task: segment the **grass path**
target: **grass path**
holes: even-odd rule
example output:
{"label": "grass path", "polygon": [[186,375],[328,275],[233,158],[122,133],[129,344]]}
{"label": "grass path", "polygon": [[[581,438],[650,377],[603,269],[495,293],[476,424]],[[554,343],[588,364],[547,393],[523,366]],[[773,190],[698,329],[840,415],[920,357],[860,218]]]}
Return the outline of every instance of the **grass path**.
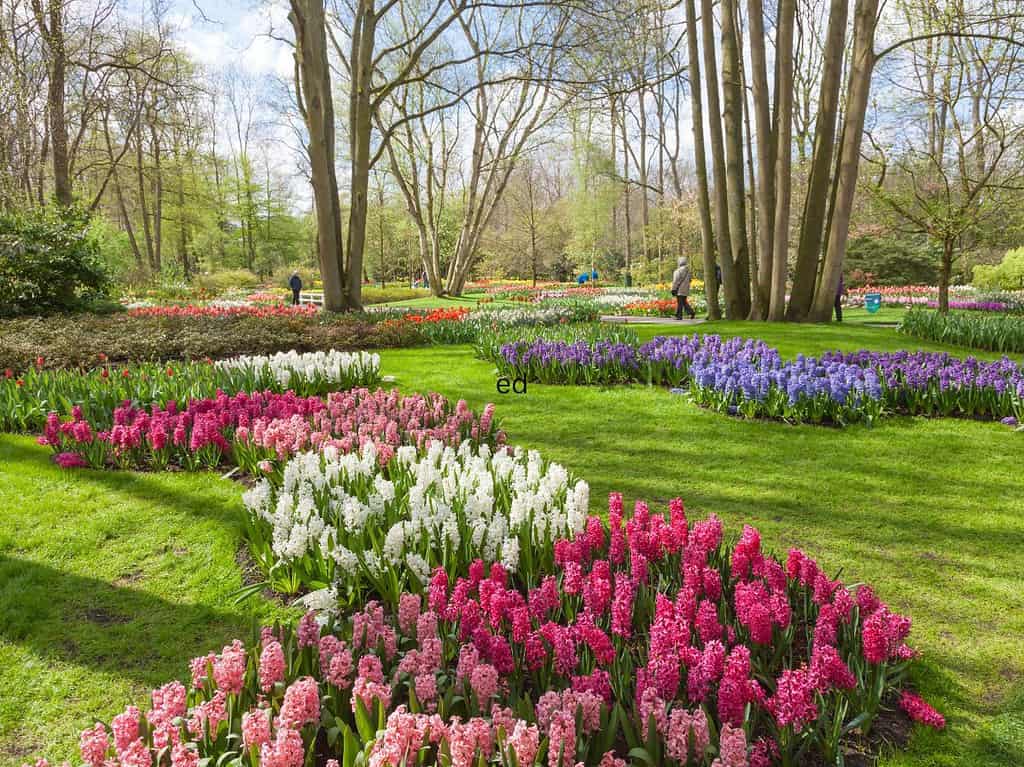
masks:
{"label": "grass path", "polygon": [[[914,644],[925,656],[915,683],[950,719],[948,733],[916,732],[908,750],[883,758],[885,766],[1024,765],[1024,479],[1021,471],[1024,437],[994,423],[901,418],[846,430],[737,420],[701,410],[663,390],[643,387],[571,388],[530,384],[526,395],[497,395],[491,365],[475,360],[468,346],[383,351],[383,368],[406,391],[434,390],[477,406],[493,400],[512,442],[540,450],[590,481],[595,512],[612,489],[661,505],[676,494],[684,497],[691,517],[717,513],[733,534],[747,521],[762,529],[765,545],[783,554],[790,545],[803,547],[849,583],[871,581],[886,600],[915,619]],[[53,761],[75,756],[77,733],[96,717],[108,719],[129,701],[141,702],[148,688],[184,674],[187,659],[238,636],[248,637],[252,621],[280,611],[264,602],[234,607],[229,596],[241,583],[234,557],[240,536],[239,486],[209,474],[63,473],[31,438],[0,435],[0,765],[20,765],[25,758],[45,753]],[[760,336],[789,356],[835,348],[895,349],[918,346],[890,330],[856,325],[781,327],[741,323],[703,325],[699,331]],[[637,328],[645,337],[666,331],[665,326]]]}

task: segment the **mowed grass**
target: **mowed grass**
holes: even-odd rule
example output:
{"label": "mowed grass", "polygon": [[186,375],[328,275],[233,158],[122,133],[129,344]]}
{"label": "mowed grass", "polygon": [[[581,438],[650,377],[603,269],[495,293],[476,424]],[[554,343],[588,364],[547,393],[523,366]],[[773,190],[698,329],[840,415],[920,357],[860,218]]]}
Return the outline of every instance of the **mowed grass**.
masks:
{"label": "mowed grass", "polygon": [[142,707],[151,689],[173,679],[187,680],[188,660],[239,637],[248,643],[257,618],[269,619],[283,610],[260,600],[236,607],[230,594],[242,585],[235,557],[241,538],[242,507],[239,486],[214,474],[145,474],[60,470],[49,461],[49,451],[25,436],[0,435],[0,765],[18,765],[44,755],[54,764],[72,758],[77,765],[77,735],[98,718],[107,721],[131,702]]}
{"label": "mowed grass", "polygon": [[[733,535],[747,522],[760,527],[766,546],[783,555],[790,546],[801,546],[849,583],[871,582],[888,602],[914,618],[913,643],[924,655],[913,682],[950,720],[945,734],[917,729],[907,750],[885,755],[883,765],[1024,765],[1024,478],[1021,470],[1024,436],[995,423],[895,418],[875,426],[840,429],[743,421],[704,411],[660,388],[571,388],[530,384],[525,395],[497,395],[493,368],[463,346],[384,351],[383,368],[404,391],[434,390],[477,407],[493,400],[511,442],[539,450],[591,482],[593,512],[603,512],[607,492],[617,490],[661,508],[675,495],[683,496],[692,519],[718,513]],[[240,539],[240,489],[212,474],[63,473],[48,462],[48,452],[26,437],[0,436],[0,765],[14,765],[43,753],[58,760],[74,756],[78,732],[97,717],[107,720],[128,702],[141,702],[150,687],[186,674],[186,660],[235,636],[248,637],[253,617],[268,617],[281,609],[259,600],[238,608],[230,596],[241,582],[234,556]],[[753,323],[708,323],[697,327],[635,326],[641,336],[698,331],[761,337],[789,356],[835,349],[900,349],[920,346],[890,329],[861,326],[776,326]]]}

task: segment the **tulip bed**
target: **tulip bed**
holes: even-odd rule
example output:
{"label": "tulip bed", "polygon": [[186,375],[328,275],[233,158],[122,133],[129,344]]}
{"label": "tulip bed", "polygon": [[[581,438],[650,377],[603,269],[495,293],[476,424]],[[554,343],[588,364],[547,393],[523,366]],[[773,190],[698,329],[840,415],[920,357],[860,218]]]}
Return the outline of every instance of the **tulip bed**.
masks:
{"label": "tulip bed", "polygon": [[504,344],[495,360],[499,374],[552,384],[613,384],[635,382],[671,386],[675,392],[691,396],[699,405],[750,418],[772,418],[795,422],[828,423],[873,422],[888,411],[921,415],[1020,419],[1024,413],[1024,370],[1007,358],[993,362],[956,358],[944,353],[910,352],[876,353],[827,353],[818,358],[799,356],[793,361],[784,361],[777,350],[760,341],[738,338],[726,340],[714,335],[656,337],[642,345],[604,340],[593,342],[538,339]]}
{"label": "tulip bed", "polygon": [[292,351],[266,356],[241,356],[217,362],[113,365],[101,357],[99,367],[87,371],[47,368],[43,357],[38,358],[34,366],[19,374],[7,369],[0,378],[0,431],[40,431],[51,412],[69,413],[75,407],[78,420],[87,420],[94,431],[111,428],[115,410],[126,402],[145,407],[155,405],[162,408],[171,402],[184,404],[196,399],[212,398],[221,393],[288,391],[304,396],[322,395],[334,390],[373,385],[380,381],[380,356],[374,353],[318,352],[302,354]]}
{"label": "tulip bed", "polygon": [[238,640],[191,662],[188,683],[171,682],[153,690],[147,711],[130,706],[107,725],[98,722],[81,733],[82,764],[190,767],[207,764],[295,767],[314,764],[467,767],[589,766],[620,767],[627,764],[733,767],[803,764],[809,758],[837,765],[852,740],[866,741],[879,714],[897,704],[914,720],[942,729],[945,719],[919,696],[901,687],[916,654],[906,643],[911,620],[892,611],[865,585],[852,589],[825,574],[811,558],[794,548],[783,563],[762,550],[759,533],[748,525],[736,543],[725,542],[722,524],[713,516],[695,523],[687,520],[681,500],[672,500],[667,518],[650,512],[641,502],[627,519],[619,494],[611,494],[607,521],[591,516],[577,535],[554,542],[553,569],[532,589],[516,583],[504,566],[477,560],[455,576],[439,566],[421,588],[401,594],[393,610],[372,602],[354,613],[320,620],[311,611],[295,627],[265,626],[247,647]]}

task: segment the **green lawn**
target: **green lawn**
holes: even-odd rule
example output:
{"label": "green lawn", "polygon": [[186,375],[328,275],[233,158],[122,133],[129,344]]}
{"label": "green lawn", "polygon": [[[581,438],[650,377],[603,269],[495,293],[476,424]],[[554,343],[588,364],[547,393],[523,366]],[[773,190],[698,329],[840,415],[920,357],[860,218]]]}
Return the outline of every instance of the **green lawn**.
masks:
{"label": "green lawn", "polygon": [[250,639],[256,618],[270,618],[282,610],[262,601],[236,607],[230,594],[242,585],[235,557],[241,537],[241,505],[239,485],[213,474],[138,474],[85,471],[69,474],[50,464],[48,452],[29,437],[0,434],[0,764],[13,766],[45,754],[53,762],[77,757],[77,734],[98,717],[106,721],[130,702],[141,705],[151,688],[187,673],[187,661],[234,638]]}
{"label": "green lawn", "polygon": [[[493,400],[512,442],[541,450],[592,483],[592,509],[599,512],[612,489],[660,505],[681,494],[692,518],[716,512],[736,534],[745,521],[760,527],[766,546],[782,554],[790,546],[801,546],[849,583],[870,581],[884,599],[914,618],[913,643],[925,657],[913,682],[950,720],[947,733],[915,732],[908,750],[883,758],[884,766],[1024,765],[1024,498],[1021,468],[1024,436],[994,423],[896,418],[876,426],[839,429],[742,421],[698,409],[680,397],[649,387],[573,388],[530,384],[526,395],[496,394],[492,366],[474,359],[468,346],[384,351],[383,368],[405,391],[434,390],[477,406]],[[183,674],[188,657],[248,631],[249,613],[231,605],[230,594],[240,583],[234,559],[241,506],[237,485],[210,475],[143,475],[84,472],[69,476],[49,465],[46,452],[26,437],[0,437],[0,678],[0,764],[19,765],[24,756],[68,757],[91,716],[107,717],[152,685]],[[891,330],[849,323],[837,326],[772,326],[754,323],[708,323],[699,331],[759,336],[789,355],[838,348],[898,349],[919,346]],[[678,326],[636,326],[642,336],[695,330]]]}

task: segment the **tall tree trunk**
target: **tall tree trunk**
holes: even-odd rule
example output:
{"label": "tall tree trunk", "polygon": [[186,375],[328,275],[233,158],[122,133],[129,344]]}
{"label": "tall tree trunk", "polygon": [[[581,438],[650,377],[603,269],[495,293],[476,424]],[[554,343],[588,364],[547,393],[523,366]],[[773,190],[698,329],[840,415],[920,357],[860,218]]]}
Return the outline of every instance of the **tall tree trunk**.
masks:
{"label": "tall tree trunk", "polygon": [[783,320],[785,312],[785,297],[788,266],[791,187],[792,125],[794,93],[793,60],[793,43],[796,0],[780,0],[777,29],[776,58],[776,97],[777,117],[776,128],[777,144],[775,150],[775,210],[773,220],[773,261],[771,273],[771,292],[768,319],[775,321]]}
{"label": "tall tree trunk", "polygon": [[938,311],[942,314],[948,314],[949,310],[949,291],[951,279],[952,266],[954,250],[954,243],[948,236],[943,243],[943,250],[940,270],[938,290]]}
{"label": "tall tree trunk", "polygon": [[[751,82],[756,132],[757,157],[756,204],[758,227],[757,254],[758,269],[754,287],[754,298],[751,309],[751,319],[766,319],[769,313],[773,267],[773,225],[775,209],[776,179],[774,161],[776,151],[774,130],[771,119],[765,47],[764,12],[762,0],[748,0],[748,20],[750,32]],[[777,90],[774,98],[778,103],[779,95]],[[780,144],[783,137],[780,131]]]}
{"label": "tall tree trunk", "polygon": [[163,183],[161,159],[161,149],[159,135],[155,123],[152,126],[152,143],[154,164],[153,187],[153,243],[154,265],[155,270],[158,274],[162,269],[162,230],[163,208]]}
{"label": "tall tree trunk", "polygon": [[146,248],[147,262],[152,273],[156,273],[158,269],[155,257],[152,230],[147,203],[145,172],[141,130],[136,137],[136,165],[138,188],[140,214],[142,222]]}
{"label": "tall tree trunk", "polygon": [[712,228],[704,136],[700,67],[695,6],[695,0],[686,0],[688,59],[690,79],[691,111],[695,166],[704,272],[705,292],[710,320],[716,320],[721,318],[718,296],[718,283],[715,270],[714,235]]}
{"label": "tall tree trunk", "polygon": [[875,58],[874,38],[879,0],[857,0],[854,24],[854,41],[840,155],[840,167],[836,181],[837,187],[824,265],[811,310],[811,319],[815,321],[827,321],[831,316],[844,262],[854,196],[857,184],[861,144]]}
{"label": "tall tree trunk", "polygon": [[705,81],[708,97],[708,121],[712,154],[715,202],[715,233],[725,295],[725,314],[728,319],[743,319],[747,314],[739,312],[736,300],[736,283],[732,252],[729,212],[728,188],[723,140],[717,63],[715,57],[713,0],[701,0],[701,28]]}
{"label": "tall tree trunk", "polygon": [[347,240],[348,248],[347,263],[349,304],[353,308],[361,308],[361,277],[365,246],[371,150],[370,144],[373,118],[371,102],[374,46],[378,19],[373,0],[359,0],[356,4],[357,11],[353,27],[350,59],[352,82],[350,88],[350,114],[349,119],[351,166],[351,196]]}
{"label": "tall tree trunk", "polygon": [[740,82],[739,33],[736,16],[736,0],[723,0],[721,24],[723,108],[723,124],[726,152],[726,166],[729,224],[731,240],[734,277],[726,283],[727,298],[733,306],[732,317],[745,319],[750,313],[750,299],[749,249],[746,230],[746,214],[743,147],[743,95]]}
{"label": "tall tree trunk", "polygon": [[50,0],[48,8],[44,9],[41,0],[32,0],[32,8],[38,28],[46,44],[47,52],[47,111],[55,197],[60,206],[69,207],[73,202],[65,105],[65,89],[68,64],[64,33],[64,0]]}
{"label": "tall tree trunk", "polygon": [[350,307],[344,277],[344,255],[342,244],[341,211],[335,167],[335,122],[326,36],[324,0],[291,0],[289,18],[295,34],[295,76],[299,102],[309,135],[308,149],[317,225],[317,246],[324,291],[324,309],[328,311],[342,311]]}
{"label": "tall tree trunk", "polygon": [[789,321],[802,321],[808,316],[813,300],[830,197],[829,191],[835,147],[835,138],[849,0],[832,0],[826,39],[811,169],[802,215],[793,286],[786,316]]}

